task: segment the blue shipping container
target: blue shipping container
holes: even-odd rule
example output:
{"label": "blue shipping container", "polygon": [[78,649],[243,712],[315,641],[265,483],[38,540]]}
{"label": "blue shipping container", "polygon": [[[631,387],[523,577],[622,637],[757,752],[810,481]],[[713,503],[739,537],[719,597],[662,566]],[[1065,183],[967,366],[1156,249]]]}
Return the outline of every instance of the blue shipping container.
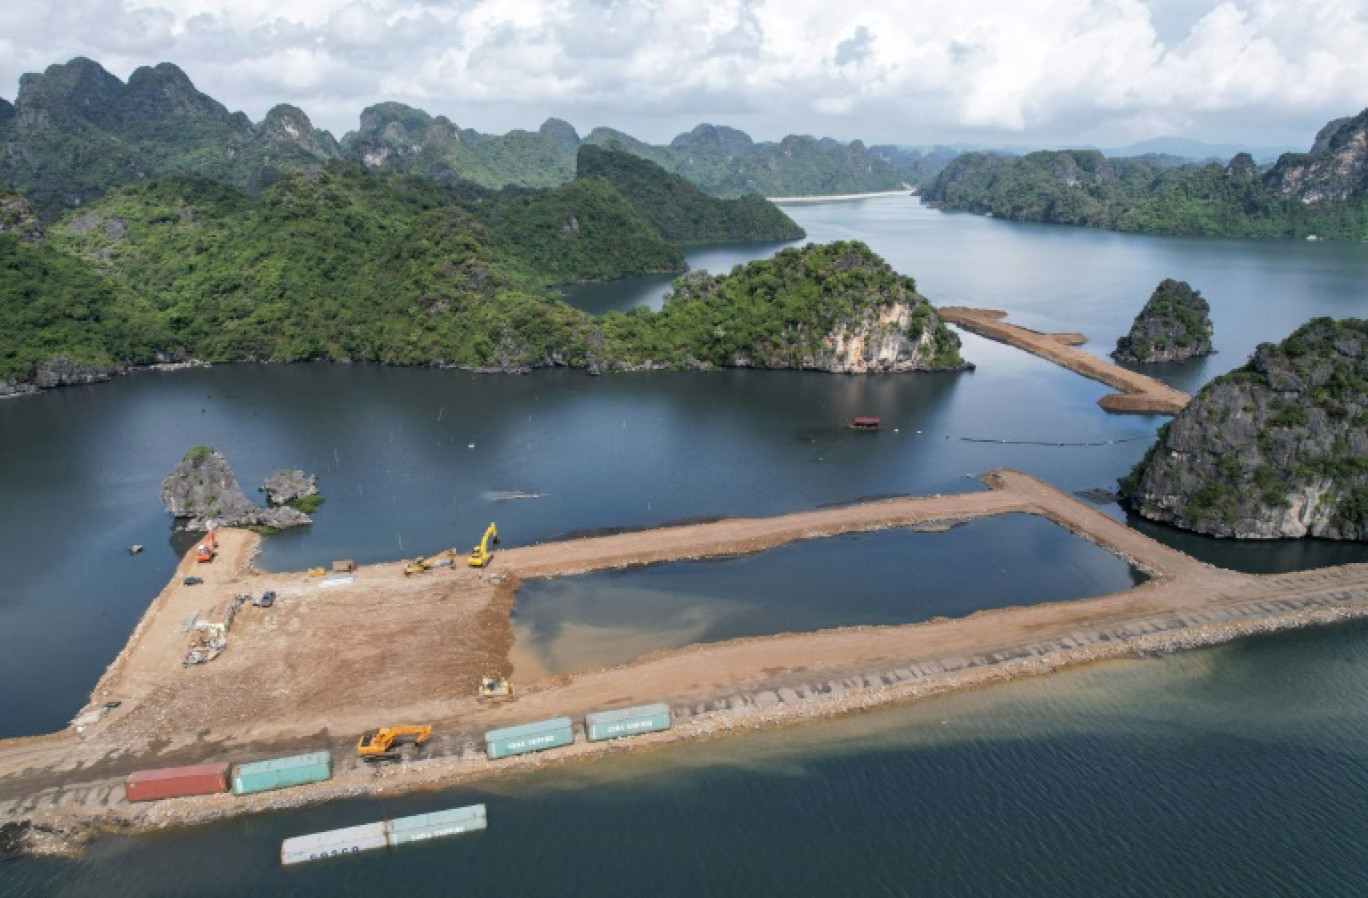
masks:
{"label": "blue shipping container", "polygon": [[600,741],[651,732],[670,730],[671,717],[668,705],[660,703],[636,707],[588,714],[585,718],[588,741]]}
{"label": "blue shipping container", "polygon": [[386,823],[389,844],[392,846],[486,829],[487,825],[486,809],[484,803],[471,806],[396,819]]}
{"label": "blue shipping container", "polygon": [[237,765],[233,771],[232,792],[236,795],[250,794],[308,783],[325,781],[331,778],[331,758],[329,752],[323,751],[301,755]]}
{"label": "blue shipping container", "polygon": [[490,731],[485,734],[487,758],[493,759],[572,744],[574,737],[571,720],[567,716],[513,727]]}

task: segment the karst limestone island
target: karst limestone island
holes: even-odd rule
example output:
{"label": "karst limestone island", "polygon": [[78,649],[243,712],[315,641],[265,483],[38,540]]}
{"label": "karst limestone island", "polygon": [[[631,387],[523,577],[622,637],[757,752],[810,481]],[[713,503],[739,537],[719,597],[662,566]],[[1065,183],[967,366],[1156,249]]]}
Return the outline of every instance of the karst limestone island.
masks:
{"label": "karst limestone island", "polygon": [[308,524],[312,521],[303,509],[314,510],[321,502],[315,477],[298,470],[279,470],[266,479],[259,489],[267,495],[268,507],[257,506],[246,497],[226,459],[209,446],[197,446],[188,451],[162,484],[161,498],[167,510],[176,517],[181,530],[203,532],[214,527],[237,527],[260,528],[271,531]]}
{"label": "karst limestone island", "polygon": [[1273,165],[1261,166],[1247,153],[1237,154],[1226,163],[1187,163],[1179,158],[1153,155],[1109,159],[1096,150],[1042,151],[1016,156],[987,152],[964,153],[949,163],[924,192],[925,200],[937,207],[1010,219],[1146,233],[1363,240],[1368,236],[1368,109],[1327,123],[1315,136],[1308,153],[1284,153]]}
{"label": "karst limestone island", "polygon": [[1163,362],[1181,362],[1196,357],[1209,354],[1213,351],[1211,339],[1213,327],[1210,317],[1210,307],[1206,300],[1186,282],[1166,278],[1158,286],[1136,318],[1128,334],[1119,339],[1112,356],[1116,361],[1143,364]]}
{"label": "karst limestone island", "polygon": [[1247,365],[1212,381],[1160,432],[1158,441],[1121,485],[1126,504],[1145,517],[1209,535],[1248,539],[1315,537],[1348,540],[1368,540],[1368,321],[1319,318],[1306,323],[1280,344],[1260,344]]}
{"label": "karst limestone island", "polygon": [[[664,310],[590,317],[560,299],[559,285],[687,270],[680,246],[698,242],[797,241],[804,231],[756,190],[796,194],[885,189],[902,183],[893,167],[860,146],[797,137],[780,145],[757,144],[738,132],[705,125],[661,148],[601,129],[582,141],[566,123],[552,121],[538,131],[485,136],[394,103],[365,110],[361,130],[338,141],[312,127],[302,110],[279,105],[257,124],[196,90],[182,71],[168,63],[136,70],[125,84],[90,60],[78,59],[23,78],[16,103],[0,102],[0,333],[0,396],[100,381],[141,366],[189,363],[327,361],[436,366],[505,373],[559,365],[601,372],[736,365],[855,372],[961,368],[957,339],[907,281],[858,243],[812,248],[724,276],[683,281]],[[717,177],[728,169],[772,174],[724,184]]]}

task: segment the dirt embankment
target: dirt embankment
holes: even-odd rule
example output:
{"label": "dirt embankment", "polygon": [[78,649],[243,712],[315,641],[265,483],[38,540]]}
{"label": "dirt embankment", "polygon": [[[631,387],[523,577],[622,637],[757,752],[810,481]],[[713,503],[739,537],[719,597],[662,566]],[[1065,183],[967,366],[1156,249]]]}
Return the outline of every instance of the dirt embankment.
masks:
{"label": "dirt embankment", "polygon": [[[1252,576],[1222,571],[1167,548],[1039,481],[1001,469],[986,476],[987,492],[887,501],[760,519],[738,519],[503,550],[483,572],[460,564],[406,577],[401,563],[363,567],[350,580],[255,572],[249,565],[256,538],[244,533],[223,533],[224,552],[212,566],[185,562],[97,687],[91,709],[114,696],[124,704],[76,731],[0,743],[0,822],[56,829],[43,851],[99,827],[150,828],[342,796],[437,786],[575,758],[818,718],[1119,656],[1209,644],[1252,633],[1368,615],[1368,566],[1349,566],[1299,574]],[[487,706],[473,696],[481,673],[508,673],[513,593],[520,579],[764,549],[791,540],[1008,512],[1039,513],[1131,561],[1152,577],[1140,587],[1090,599],[980,612],[964,618],[890,627],[861,627],[737,640],[656,653],[622,666],[516,683],[515,701]],[[122,799],[121,778],[134,769],[216,760],[245,761],[316,749],[332,750],[336,771],[332,782],[249,798],[223,796],[131,806]],[[505,725],[658,701],[672,705],[674,729],[605,748],[585,743],[542,755],[490,762],[481,751],[483,731]],[[279,593],[274,609],[243,607],[224,656],[205,666],[181,668],[187,624],[210,599],[269,588]],[[423,760],[377,773],[356,760],[356,735],[378,725],[432,722],[438,731]],[[204,585],[184,586],[186,571],[204,575]]]}
{"label": "dirt embankment", "polygon": [[1102,360],[1072,347],[1087,340],[1079,334],[1044,334],[1009,324],[1005,321],[1006,313],[1001,311],[948,306],[936,310],[945,321],[956,324],[982,336],[1020,348],[1120,391],[1102,398],[1098,404],[1106,410],[1118,412],[1175,414],[1187,405],[1192,397],[1157,380]]}

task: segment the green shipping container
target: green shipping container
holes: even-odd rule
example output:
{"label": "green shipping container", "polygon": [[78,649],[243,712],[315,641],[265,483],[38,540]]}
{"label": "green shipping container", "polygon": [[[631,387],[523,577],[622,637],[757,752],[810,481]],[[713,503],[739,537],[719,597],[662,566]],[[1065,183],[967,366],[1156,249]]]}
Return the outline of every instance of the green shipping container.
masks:
{"label": "green shipping container", "polygon": [[487,758],[492,759],[573,744],[574,738],[571,719],[566,716],[488,732],[485,735]]}
{"label": "green shipping container", "polygon": [[232,776],[232,792],[236,795],[246,795],[308,783],[325,781],[331,778],[331,757],[328,751],[307,754],[237,765]]}
{"label": "green shipping container", "polygon": [[585,719],[588,741],[601,741],[652,732],[668,730],[671,725],[670,709],[666,704],[659,703],[630,708],[587,714]]}

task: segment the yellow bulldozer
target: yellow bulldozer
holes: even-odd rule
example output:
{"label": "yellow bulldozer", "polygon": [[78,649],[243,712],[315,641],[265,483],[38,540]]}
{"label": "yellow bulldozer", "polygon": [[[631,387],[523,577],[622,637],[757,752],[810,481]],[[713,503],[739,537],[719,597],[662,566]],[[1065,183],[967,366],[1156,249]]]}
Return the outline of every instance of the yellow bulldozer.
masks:
{"label": "yellow bulldozer", "polygon": [[418,750],[430,737],[433,729],[431,725],[404,725],[378,729],[364,734],[358,743],[358,756],[367,763],[375,763],[402,759],[403,755],[399,748],[405,745],[412,745]]}
{"label": "yellow bulldozer", "polygon": [[483,676],[480,682],[478,698],[483,701],[504,701],[513,699],[513,686],[507,678],[494,676]]}
{"label": "yellow bulldozer", "polygon": [[498,545],[499,539],[495,523],[491,522],[479,543],[473,549],[467,560],[469,565],[473,567],[484,567],[492,560],[493,554],[490,549],[491,545]]}

